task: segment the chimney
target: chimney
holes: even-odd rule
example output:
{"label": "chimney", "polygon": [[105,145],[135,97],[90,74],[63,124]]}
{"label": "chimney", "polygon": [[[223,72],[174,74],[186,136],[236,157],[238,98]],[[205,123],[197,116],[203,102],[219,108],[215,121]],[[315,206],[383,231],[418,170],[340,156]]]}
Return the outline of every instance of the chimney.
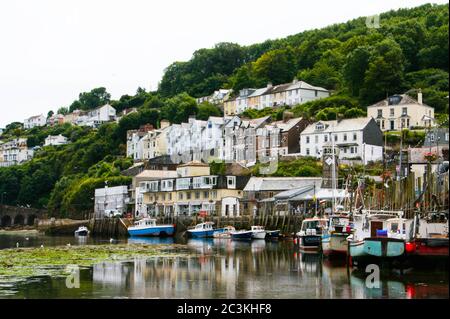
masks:
{"label": "chimney", "polygon": [[164,129],[170,126],[170,122],[166,120],[161,120],[160,124],[160,128],[163,129]]}
{"label": "chimney", "polygon": [[294,113],[286,111],[284,112],[283,113],[283,122],[285,123],[289,121],[289,120],[294,118]]}
{"label": "chimney", "polygon": [[267,84],[267,88],[272,88],[273,86],[272,82],[270,82]]}
{"label": "chimney", "polygon": [[295,77],[293,81],[293,85],[294,84],[298,83],[298,79]]}
{"label": "chimney", "polygon": [[420,88],[418,91],[418,102],[421,106],[423,103],[423,96],[422,91]]}

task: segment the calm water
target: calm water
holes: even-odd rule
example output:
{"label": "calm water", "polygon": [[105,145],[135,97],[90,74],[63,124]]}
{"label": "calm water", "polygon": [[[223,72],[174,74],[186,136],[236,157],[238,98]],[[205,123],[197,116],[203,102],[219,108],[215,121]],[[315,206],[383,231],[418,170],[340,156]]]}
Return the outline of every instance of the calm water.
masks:
{"label": "calm water", "polygon": [[[393,272],[383,274],[380,289],[370,289],[365,287],[365,274],[355,270],[348,270],[343,262],[331,262],[317,255],[301,255],[290,242],[267,242],[263,241],[243,242],[212,240],[179,240],[178,243],[185,244],[192,253],[192,257],[138,259],[127,262],[111,262],[99,264],[89,269],[80,270],[81,283],[79,289],[66,289],[64,278],[37,277],[20,282],[3,282],[0,278],[0,298],[249,298],[253,299],[260,298],[449,298],[448,275],[447,270],[408,271],[403,275]],[[15,247],[18,241],[21,247],[31,247],[63,245],[109,244],[109,240],[88,238],[81,240],[74,237],[50,237],[38,235],[4,235],[0,236],[0,249]],[[126,239],[118,243],[141,243],[168,244],[175,243],[174,239]]]}

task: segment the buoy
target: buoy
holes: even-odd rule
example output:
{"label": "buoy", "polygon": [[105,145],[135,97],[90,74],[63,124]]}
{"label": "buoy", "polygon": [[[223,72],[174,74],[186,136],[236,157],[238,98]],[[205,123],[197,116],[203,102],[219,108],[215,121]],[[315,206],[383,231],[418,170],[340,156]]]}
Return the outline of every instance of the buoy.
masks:
{"label": "buoy", "polygon": [[71,244],[69,243],[66,245],[69,247],[71,247]]}
{"label": "buoy", "polygon": [[44,248],[44,245],[42,243],[40,247],[43,248]]}
{"label": "buoy", "polygon": [[112,237],[110,240],[110,243],[113,243],[114,241],[114,239]]}
{"label": "buoy", "polygon": [[26,239],[28,242],[29,238],[28,237],[24,239]]}
{"label": "buoy", "polygon": [[16,245],[17,248],[19,248],[19,242],[17,242]]}

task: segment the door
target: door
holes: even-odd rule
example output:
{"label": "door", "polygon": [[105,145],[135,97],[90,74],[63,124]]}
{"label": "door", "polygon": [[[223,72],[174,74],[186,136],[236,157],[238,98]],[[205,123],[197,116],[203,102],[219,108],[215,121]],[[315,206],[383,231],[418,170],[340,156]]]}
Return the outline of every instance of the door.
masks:
{"label": "door", "polygon": [[395,130],[395,122],[391,120],[390,123],[390,130]]}
{"label": "door", "polygon": [[377,237],[377,230],[382,230],[383,228],[383,222],[376,221],[372,221],[371,224],[371,237]]}

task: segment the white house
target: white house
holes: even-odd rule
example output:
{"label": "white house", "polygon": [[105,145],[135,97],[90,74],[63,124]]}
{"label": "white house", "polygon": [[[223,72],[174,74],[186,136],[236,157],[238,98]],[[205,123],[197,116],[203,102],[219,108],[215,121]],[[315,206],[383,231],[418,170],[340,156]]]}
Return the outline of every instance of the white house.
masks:
{"label": "white house", "polygon": [[112,122],[116,120],[116,111],[111,105],[107,104],[107,105],[102,106],[92,110],[88,111],[87,115],[79,115],[77,121],[77,125],[83,126],[98,127],[103,123]]}
{"label": "white house", "polygon": [[128,186],[118,186],[116,187],[107,187],[95,190],[95,205],[94,210],[96,218],[110,217],[110,212],[115,213],[117,212],[121,214],[125,213],[127,210],[127,206],[130,201],[128,193]]}
{"label": "white house", "polygon": [[60,134],[61,135],[53,136],[49,135],[45,140],[45,142],[44,146],[51,146],[51,145],[55,146],[64,145],[68,143],[68,139]]}
{"label": "white house", "polygon": [[373,117],[376,121],[382,131],[388,131],[406,129],[406,128],[410,129],[414,127],[424,127],[435,126],[434,112],[434,108],[423,103],[423,95],[419,90],[417,101],[406,94],[391,96],[373,105],[367,107],[367,117],[369,118]]}
{"label": "white house", "polygon": [[24,128],[26,129],[30,129],[36,127],[41,127],[46,125],[46,118],[45,116],[41,114],[42,115],[36,115],[24,120]]}
{"label": "white house", "polygon": [[27,143],[27,138],[18,138],[11,141],[1,144],[0,145],[0,167],[4,167],[9,166],[20,164],[29,160],[33,157],[34,151],[28,148]]}
{"label": "white house", "polygon": [[361,160],[366,164],[371,161],[378,161],[383,159],[383,136],[382,132],[373,118],[357,118],[355,119],[347,119],[339,121],[320,121],[310,125],[300,134],[300,154],[303,156],[309,156],[321,158],[323,154],[322,151],[324,146],[332,144],[336,145],[339,149],[339,159],[355,159]]}

